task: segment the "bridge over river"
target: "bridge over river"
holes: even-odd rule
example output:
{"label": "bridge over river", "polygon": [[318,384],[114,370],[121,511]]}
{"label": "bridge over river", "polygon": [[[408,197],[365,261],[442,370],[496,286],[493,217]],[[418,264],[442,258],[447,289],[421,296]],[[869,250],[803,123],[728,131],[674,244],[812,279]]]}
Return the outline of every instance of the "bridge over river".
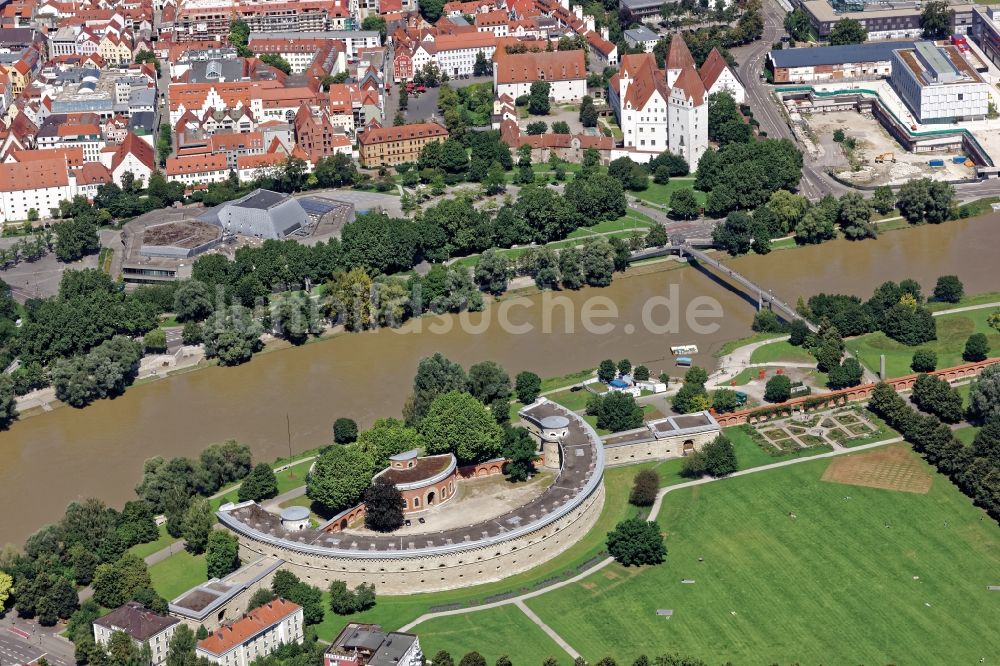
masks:
{"label": "bridge over river", "polygon": [[706,271],[711,269],[728,281],[736,283],[749,295],[757,299],[757,308],[761,309],[766,305],[773,310],[777,310],[786,321],[799,320],[804,322],[809,329],[814,332],[818,330],[817,326],[805,318],[791,306],[774,295],[773,292],[755,283],[738,272],[714,259],[698,247],[710,247],[713,242],[709,239],[688,239],[682,244],[674,244],[640,250],[632,253],[632,261],[673,254],[677,254],[682,258],[686,256],[697,266]]}

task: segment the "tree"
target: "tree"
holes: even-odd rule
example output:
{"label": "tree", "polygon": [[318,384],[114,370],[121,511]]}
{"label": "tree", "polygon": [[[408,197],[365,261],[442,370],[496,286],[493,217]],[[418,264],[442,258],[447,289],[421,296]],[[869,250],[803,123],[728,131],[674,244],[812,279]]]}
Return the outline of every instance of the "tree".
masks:
{"label": "tree", "polygon": [[725,250],[734,256],[744,254],[750,250],[753,237],[753,225],[752,218],[747,213],[740,211],[734,211],[729,214],[724,221],[717,223],[713,229],[712,234],[713,244],[717,247]]}
{"label": "tree", "polygon": [[529,371],[522,371],[516,376],[514,390],[518,400],[526,405],[534,402],[537,398],[541,391],[541,378],[536,374]]}
{"label": "tree", "polygon": [[358,427],[356,422],[352,419],[344,417],[339,417],[334,423],[333,429],[334,433],[334,441],[338,444],[348,444],[356,441],[358,434]]}
{"label": "tree", "polygon": [[348,615],[356,612],[356,598],[354,594],[348,587],[345,581],[339,580],[335,580],[330,583],[329,589],[330,601],[330,607],[333,612],[339,615]]}
{"label": "tree", "polygon": [[834,221],[815,208],[808,210],[795,227],[795,241],[801,244],[817,244],[833,238],[835,234]]}
{"label": "tree", "polygon": [[200,321],[207,317],[214,310],[213,296],[211,287],[202,281],[194,279],[180,281],[174,292],[174,311],[178,320],[183,322],[192,321]]}
{"label": "tree", "polygon": [[484,404],[489,404],[499,398],[508,398],[511,393],[511,386],[509,376],[500,366],[493,361],[483,361],[470,367],[468,375],[468,392]]}
{"label": "tree", "polygon": [[386,21],[384,17],[373,14],[369,14],[362,22],[361,29],[368,31],[377,31],[380,33],[381,43],[385,43],[387,35],[387,30]]}
{"label": "tree", "polygon": [[486,666],[486,660],[480,653],[473,651],[464,655],[459,664],[459,666]]}
{"label": "tree", "polygon": [[550,83],[543,81],[536,81],[531,84],[529,91],[528,112],[533,115],[545,115],[549,113],[550,107]]}
{"label": "tree", "polygon": [[671,194],[670,203],[670,211],[672,216],[681,219],[692,219],[697,218],[700,213],[700,206],[694,194],[693,190],[686,188],[676,190]]}
{"label": "tree", "polygon": [[182,534],[186,542],[185,548],[196,555],[205,551],[208,543],[208,538],[213,529],[215,522],[215,518],[212,512],[211,507],[207,499],[203,497],[195,497],[191,502],[183,517],[182,526]]}
{"label": "tree", "polygon": [[672,406],[674,410],[680,413],[690,413],[702,411],[708,408],[709,404],[707,393],[703,384],[686,382],[672,399]]}
{"label": "tree", "polygon": [[324,507],[331,513],[337,513],[356,504],[370,483],[375,471],[375,466],[371,456],[361,450],[355,445],[331,447],[321,454],[307,480],[307,496]]}
{"label": "tree", "polygon": [[490,61],[484,55],[483,51],[477,51],[476,57],[473,68],[473,76],[486,76],[492,74],[493,67]]}
{"label": "tree", "polygon": [[420,3],[419,8],[421,14],[429,23],[434,24],[441,16],[443,10],[444,0],[426,0]]}
{"label": "tree", "polygon": [[794,41],[807,41],[811,35],[811,22],[808,14],[801,8],[797,8],[785,16],[784,23],[784,28]]}
{"label": "tree", "polygon": [[910,366],[914,372],[921,373],[933,372],[936,368],[937,362],[937,355],[934,350],[926,349],[918,349],[913,354]]}
{"label": "tree", "polygon": [[205,320],[203,331],[206,356],[218,358],[220,365],[235,365],[248,361],[261,346],[260,337],[263,331],[261,326],[249,309],[240,305],[233,305],[216,311]]}
{"label": "tree", "polygon": [[265,463],[259,463],[243,481],[238,490],[238,498],[239,502],[250,501],[258,502],[262,500],[274,497],[278,494],[277,479],[271,466]]}
{"label": "tree", "polygon": [[570,134],[570,129],[568,124],[564,121],[556,121],[552,123],[552,132],[555,134]]}
{"label": "tree", "polygon": [[270,53],[266,54],[258,55],[260,61],[271,66],[287,75],[291,73],[291,64],[285,59],[279,55]]}
{"label": "tree", "polygon": [[363,499],[365,506],[365,527],[378,532],[392,532],[403,525],[403,514],[405,506],[405,502],[400,492],[391,481],[383,478],[377,478],[371,486],[364,492]]}
{"label": "tree", "polygon": [[74,407],[81,407],[96,399],[119,395],[131,384],[137,373],[139,360],[142,355],[142,345],[124,336],[115,336],[95,347],[84,356],[77,356],[57,361],[51,368],[52,383],[56,390],[56,397]]}
{"label": "tree", "polygon": [[704,466],[708,473],[715,477],[723,477],[733,473],[737,470],[737,462],[732,442],[724,435],[720,434],[711,442],[704,447],[699,453],[704,458]]}
{"label": "tree", "polygon": [[516,427],[505,430],[503,455],[509,460],[505,470],[509,479],[516,482],[526,480],[534,470],[534,461],[536,457],[536,446],[528,431],[520,427]]}
{"label": "tree", "polygon": [[132,598],[138,590],[152,587],[148,571],[145,562],[132,553],[126,553],[114,562],[102,564],[97,567],[92,584],[94,592],[93,598],[99,604],[107,608],[117,608]]}
{"label": "tree", "polygon": [[828,387],[834,389],[840,389],[852,387],[860,384],[863,377],[863,370],[860,364],[855,358],[850,357],[845,359],[838,365],[829,371],[828,382]]}
{"label": "tree", "polygon": [[143,347],[146,352],[151,353],[161,353],[167,350],[166,334],[162,328],[156,328],[146,333],[143,339]]}
{"label": "tree", "polygon": [[950,34],[951,18],[951,12],[947,3],[942,0],[933,0],[925,5],[921,14],[920,25],[922,29],[922,35],[925,39],[938,40],[947,38]]}
{"label": "tree", "polygon": [[630,493],[629,501],[632,505],[643,507],[650,506],[654,503],[659,491],[660,482],[659,475],[653,470],[643,470],[635,475],[632,489]]}
{"label": "tree", "polygon": [[650,377],[650,372],[647,366],[643,365],[639,365],[634,368],[633,376],[636,381],[648,381]]}
{"label": "tree", "polygon": [[713,392],[712,399],[712,407],[716,413],[725,413],[735,411],[740,405],[739,399],[735,391],[729,389],[721,388]]}
{"label": "tree", "polygon": [[221,578],[236,570],[240,567],[239,548],[239,542],[237,538],[226,530],[213,530],[208,539],[206,555],[207,574],[209,578]]}
{"label": "tree", "polygon": [[785,332],[787,327],[773,311],[768,309],[763,309],[756,312],[752,324],[752,330],[759,332],[766,332],[770,333]]}
{"label": "tree", "polygon": [[16,397],[14,382],[9,375],[5,374],[0,377],[0,430],[5,429],[18,417],[18,412],[16,404]]}
{"label": "tree", "polygon": [[195,649],[197,641],[194,632],[185,623],[179,623],[171,637],[168,646],[166,666],[194,666],[198,663],[195,654]]}
{"label": "tree", "polygon": [[828,40],[831,45],[861,44],[867,40],[867,32],[858,20],[847,18],[841,18],[834,26],[829,35]]}
{"label": "tree", "polygon": [[13,577],[5,572],[0,571],[0,615],[6,610],[5,604],[11,595],[13,586]]}
{"label": "tree", "polygon": [[499,252],[494,248],[490,248],[482,254],[476,264],[474,272],[474,279],[481,289],[495,295],[499,295],[506,291],[509,279],[512,273],[510,262],[506,255]]}
{"label": "tree", "polygon": [[943,275],[938,278],[934,288],[933,295],[935,300],[953,303],[958,303],[964,295],[964,286],[960,279],[955,275]]}
{"label": "tree", "polygon": [[97,233],[97,227],[91,217],[79,216],[73,219],[61,222],[53,226],[56,235],[55,252],[57,258],[61,261],[68,263],[78,260],[85,255],[97,252],[100,248],[100,243]]}
{"label": "tree", "polygon": [[467,379],[464,369],[458,364],[451,361],[438,352],[431,356],[423,358],[420,362],[414,380],[414,391],[410,403],[404,408],[407,424],[416,425],[424,416],[435,398],[444,393],[455,390],[464,390],[467,383]]}
{"label": "tree", "polygon": [[787,401],[790,397],[791,393],[791,380],[785,375],[774,375],[766,383],[765,388],[764,399],[770,402],[778,403]]}
{"label": "tree", "polygon": [[969,395],[969,407],[968,411],[970,420],[977,422],[983,422],[993,415],[1000,413],[1000,365],[992,365],[983,369],[972,385]]}
{"label": "tree", "polygon": [[658,526],[655,522],[643,520],[639,518],[631,518],[618,523],[615,529],[609,533],[606,541],[608,552],[614,559],[624,566],[640,566],[648,564],[659,564],[665,559],[666,551],[662,535]]}
{"label": "tree", "polygon": [[912,303],[898,302],[887,310],[882,328],[886,335],[900,343],[911,346],[918,345],[936,339],[936,326],[932,314],[925,308]]}
{"label": "tree", "polygon": [[615,432],[633,429],[641,427],[643,423],[643,408],[636,403],[632,395],[618,391],[613,391],[601,398],[600,404],[597,414],[597,427]]}
{"label": "tree", "polygon": [[617,367],[613,360],[609,359],[605,359],[600,362],[597,373],[598,380],[606,384],[613,380],[617,375]]}
{"label": "tree", "polygon": [[948,184],[924,178],[909,181],[900,188],[897,197],[897,205],[903,217],[912,223],[928,222],[933,223],[940,223],[948,219],[950,214],[954,196],[954,189]]}
{"label": "tree", "polygon": [[988,340],[985,334],[981,333],[974,333],[967,339],[962,357],[966,362],[977,362],[986,360],[989,356],[990,348]]}
{"label": "tree", "polygon": [[877,213],[883,215],[891,211],[895,206],[896,199],[891,187],[884,185],[875,188],[871,201],[871,205]]}
{"label": "tree", "polygon": [[451,656],[447,651],[441,650],[436,653],[431,661],[434,666],[454,666],[454,662]]}
{"label": "tree", "polygon": [[451,391],[435,398],[419,427],[420,432],[424,438],[427,452],[431,454],[453,453],[462,464],[485,461],[495,457],[500,453],[503,439],[503,431],[483,404],[470,394],[457,391]]}
{"label": "tree", "polygon": [[604,174],[595,173],[587,176],[580,175],[567,185],[565,191],[565,198],[573,207],[578,215],[579,222],[587,224],[594,224],[598,222],[616,220],[625,214],[626,208],[625,194],[621,182],[614,178]]}
{"label": "tree", "polygon": [[669,244],[669,237],[664,226],[655,223],[649,230],[645,237],[644,243],[646,248],[660,247]]}
{"label": "tree", "polygon": [[543,134],[547,131],[548,127],[547,123],[543,121],[537,121],[526,124],[526,133],[529,135],[539,135]]}
{"label": "tree", "polygon": [[622,359],[618,362],[616,367],[619,375],[629,375],[632,371],[632,365],[629,359],[625,358],[627,359]]}
{"label": "tree", "polygon": [[579,113],[579,119],[583,127],[596,127],[598,120],[598,113],[591,96],[585,95],[582,100]]}
{"label": "tree", "polygon": [[956,423],[963,418],[963,401],[961,395],[944,380],[928,374],[920,374],[913,386],[912,400],[920,410],[933,414],[947,423]]}
{"label": "tree", "polygon": [[871,223],[872,210],[868,201],[864,199],[860,193],[850,192],[843,195],[839,200],[838,222],[846,238],[853,240],[877,237],[877,231]]}

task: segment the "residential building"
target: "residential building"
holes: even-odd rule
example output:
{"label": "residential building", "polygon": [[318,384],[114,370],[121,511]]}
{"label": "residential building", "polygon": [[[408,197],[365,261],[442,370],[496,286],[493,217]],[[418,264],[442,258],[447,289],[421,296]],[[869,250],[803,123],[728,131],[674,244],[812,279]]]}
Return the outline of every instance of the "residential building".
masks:
{"label": "residential building", "polygon": [[643,25],[637,28],[625,30],[623,34],[626,43],[631,47],[642,47],[646,53],[652,53],[655,45],[659,39],[658,35],[647,27]]}
{"label": "residential building", "polygon": [[724,91],[729,93],[738,105],[745,102],[745,88],[718,50],[714,47],[699,70],[699,75],[708,95]]}
{"label": "residential building", "polygon": [[122,176],[129,171],[137,181],[141,179],[143,183],[149,184],[149,178],[156,167],[155,151],[151,145],[133,133],[129,132],[113,154],[110,162],[107,166],[115,183],[120,186],[122,185]]}
{"label": "residential building", "polygon": [[441,72],[446,73],[452,77],[464,75],[472,75],[474,71],[474,65],[480,52],[489,63],[497,47],[497,37],[491,32],[470,32],[465,34],[441,35],[435,40],[436,54],[436,62]]}
{"label": "residential building", "polygon": [[165,173],[168,182],[181,182],[186,186],[224,181],[228,177],[229,169],[225,155],[202,154],[167,158]]}
{"label": "residential building", "polygon": [[121,631],[129,635],[136,644],[149,646],[153,666],[164,663],[167,657],[170,640],[179,622],[176,618],[157,614],[148,610],[139,602],[131,601],[92,622],[93,623],[94,641],[99,644],[106,645],[114,632]]}
{"label": "residential building", "polygon": [[594,31],[589,31],[585,34],[588,44],[588,48],[590,55],[594,60],[593,70],[598,72],[601,67],[605,68],[610,67],[617,67],[619,63],[619,57],[617,46],[608,39],[608,29],[605,27],[601,27],[600,34]]}
{"label": "residential building", "polygon": [[475,26],[478,32],[487,32],[491,33],[497,37],[504,37],[509,34],[510,20],[508,12],[500,10],[477,13],[474,18]]}
{"label": "residential building", "polygon": [[[213,578],[185,592],[170,602],[168,608],[171,615],[177,618],[194,630],[204,625],[208,631],[212,631],[243,616],[254,593],[269,587],[275,573],[285,561],[271,557],[260,557],[244,564],[237,570],[221,578]],[[129,256],[123,257],[123,267],[134,275],[139,276],[145,273],[141,255],[137,258],[133,252],[132,258],[139,261],[129,261]],[[174,253],[182,258],[189,258],[196,255],[202,247],[189,247],[184,252]],[[128,235],[143,225],[141,221],[125,225],[124,231]],[[196,219],[200,223],[222,226],[217,219]],[[139,247],[149,247],[144,231]],[[265,156],[242,157],[239,161],[257,159]],[[169,263],[163,262],[156,269],[169,268]],[[212,237],[207,232],[203,237]]]}
{"label": "residential building", "polygon": [[352,148],[352,142],[347,138],[344,127],[336,127],[331,120],[329,115],[320,110],[314,112],[303,106],[296,115],[294,123],[297,147],[307,155],[310,162],[314,164],[321,158],[340,153],[350,156]]}
{"label": "residential building", "polygon": [[371,127],[359,134],[358,139],[361,165],[368,168],[411,162],[416,162],[424,145],[432,141],[445,141],[448,137],[448,131],[438,123],[419,123],[393,127]]}
{"label": "residential building", "polygon": [[913,41],[878,41],[861,44],[772,50],[768,57],[774,76],[775,83],[804,83],[836,81],[869,80],[888,78],[892,71],[893,52],[898,49],[912,47]]}
{"label": "residential building", "polygon": [[424,661],[419,639],[415,634],[383,631],[380,625],[352,623],[346,625],[324,653],[324,666],[421,666]]}
{"label": "residential building", "polygon": [[303,610],[296,604],[279,598],[255,609],[230,625],[221,627],[208,637],[198,642],[196,646],[196,655],[213,663],[228,666],[248,666],[254,660],[272,653],[283,644],[303,641]]}
{"label": "residential building", "polygon": [[[310,40],[331,40],[338,41],[344,44],[346,54],[348,58],[355,58],[361,50],[381,47],[381,34],[377,31],[349,30],[329,30],[289,31],[272,31],[262,34],[251,32],[249,39],[250,44],[259,39]],[[228,34],[228,26],[226,30]]]}
{"label": "residential building", "polygon": [[541,81],[550,83],[550,98],[557,102],[572,102],[581,100],[586,94],[587,90],[586,84],[587,74],[584,51],[578,50],[515,54],[509,54],[504,50],[499,50],[494,59],[494,94],[498,97],[506,94],[514,99],[520,96],[529,94],[532,82]]}
{"label": "residential building", "polygon": [[893,88],[913,113],[916,120],[922,123],[949,123],[966,120],[982,120],[986,115],[990,98],[990,87],[964,58],[956,46],[938,46],[932,42],[918,42],[911,48],[896,49],[893,53],[893,64],[890,82]]}

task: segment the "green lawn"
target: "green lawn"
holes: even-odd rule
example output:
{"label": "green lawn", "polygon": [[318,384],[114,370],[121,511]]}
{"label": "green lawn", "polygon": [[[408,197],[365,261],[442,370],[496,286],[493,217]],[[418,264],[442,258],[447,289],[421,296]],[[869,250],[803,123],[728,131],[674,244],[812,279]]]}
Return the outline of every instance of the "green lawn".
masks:
{"label": "green lawn", "polygon": [[721,357],[731,353],[738,348],[746,345],[764,341],[784,336],[780,333],[772,333],[758,332],[742,338],[725,342],[718,350],[712,354],[716,357]]}
{"label": "green lawn", "polygon": [[675,191],[682,189],[692,189],[693,192],[699,204],[704,205],[706,198],[706,194],[697,190],[693,190],[694,178],[676,178],[671,180],[666,184],[661,185],[650,181],[649,186],[646,190],[637,192],[630,192],[631,195],[645,201],[664,206],[669,206],[670,198]]}
{"label": "green lawn", "polygon": [[979,430],[979,427],[969,426],[956,429],[953,433],[955,437],[965,445],[971,445]]}
{"label": "green lawn", "polygon": [[577,411],[585,409],[588,400],[593,394],[584,389],[574,391],[567,390],[549,395],[548,399],[561,405],[572,411]]}
{"label": "green lawn", "polygon": [[472,651],[479,651],[485,658],[487,664],[493,664],[500,655],[508,655],[514,665],[540,665],[548,657],[553,657],[563,664],[570,664],[570,656],[541,630],[517,607],[509,605],[476,613],[433,620],[420,625],[418,630],[423,651],[428,658],[432,658],[439,650],[448,650],[457,664],[463,655]]}
{"label": "green lawn", "polygon": [[751,363],[780,363],[784,362],[791,363],[815,363],[815,360],[811,354],[802,347],[797,347],[792,345],[787,341],[779,341],[758,348],[753,351],[750,360]]}
{"label": "green lawn", "polygon": [[204,554],[196,556],[190,554],[185,549],[148,568],[155,591],[169,601],[208,579],[205,558]]}
{"label": "green lawn", "polygon": [[961,356],[967,339],[972,333],[980,332],[988,335],[991,348],[991,356],[1000,353],[1000,333],[988,326],[987,320],[991,311],[989,308],[962,313],[935,317],[937,328],[937,340],[915,347],[909,347],[890,339],[882,332],[868,334],[847,340],[848,349],[856,353],[864,364],[875,372],[879,370],[879,356],[885,354],[888,377],[897,377],[913,373],[910,368],[913,352],[919,348],[927,348],[936,351],[938,358],[938,368],[944,368],[964,363]]}
{"label": "green lawn", "polygon": [[545,392],[575,384],[594,376],[596,369],[590,368],[558,377],[546,378],[542,379],[541,384],[541,392]]}
{"label": "green lawn", "polygon": [[154,541],[148,543],[135,545],[128,550],[142,559],[165,548],[178,540],[171,536],[167,533],[165,524],[159,527],[159,537]]}
{"label": "green lawn", "polygon": [[[1000,639],[995,630],[1000,604],[1000,595],[986,591],[986,585],[997,584],[1000,565],[1000,530],[953,487],[949,480],[920,463],[934,478],[930,492],[925,495],[842,485],[819,480],[830,461],[821,460],[682,490],[667,496],[659,521],[666,534],[668,560],[658,567],[637,569],[612,566],[579,583],[527,602],[530,607],[590,662],[612,654],[619,663],[629,663],[641,653],[652,655],[677,652],[717,664],[730,660],[740,664],[797,663],[882,664],[977,663],[982,656],[1000,653]],[[674,610],[671,621],[654,615],[660,607]],[[694,579],[696,584],[681,584],[681,579]]]}
{"label": "green lawn", "polygon": [[[305,485],[308,472],[314,461],[309,460],[297,464],[288,469],[276,474],[278,490],[278,495],[300,486]],[[211,501],[213,509],[217,510],[219,506],[228,502],[238,502],[238,489],[234,488],[226,494]],[[282,464],[274,464],[275,468]]]}

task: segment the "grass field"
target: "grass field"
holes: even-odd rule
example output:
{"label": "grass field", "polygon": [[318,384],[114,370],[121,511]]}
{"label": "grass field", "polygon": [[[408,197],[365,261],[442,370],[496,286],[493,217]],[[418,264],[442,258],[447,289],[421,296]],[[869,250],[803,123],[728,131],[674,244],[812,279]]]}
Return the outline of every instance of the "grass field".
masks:
{"label": "grass field", "polygon": [[513,664],[528,666],[540,665],[548,657],[553,657],[563,664],[570,663],[569,655],[541,630],[517,607],[510,605],[475,613],[429,621],[420,625],[419,634],[422,648],[427,657],[431,658],[441,649],[448,650],[457,664],[467,652],[478,651],[485,657],[487,664],[493,664],[499,656],[507,654]]}
{"label": "grass field", "polygon": [[814,363],[815,360],[811,354],[802,347],[797,347],[792,345],[787,341],[779,341],[765,345],[754,350],[751,355],[750,363],[797,363],[801,362],[806,363]]}
{"label": "grass field", "polygon": [[139,557],[144,558],[169,546],[177,540],[167,533],[165,524],[159,527],[159,538],[154,541],[143,544],[138,544],[130,548],[129,551]]}
{"label": "grass field", "polygon": [[713,352],[713,356],[717,357],[721,357],[731,353],[738,348],[746,345],[764,341],[784,336],[780,333],[770,333],[758,332],[746,337],[725,342],[717,351]]}
{"label": "grass field", "polygon": [[207,580],[207,573],[205,555],[194,556],[183,550],[148,568],[154,589],[162,596],[169,601],[195,586]]}
{"label": "grass field", "polygon": [[631,195],[642,200],[663,206],[669,206],[670,198],[675,191],[683,189],[692,189],[696,199],[700,205],[704,205],[706,198],[706,193],[697,190],[693,190],[694,178],[675,178],[670,180],[667,184],[661,185],[650,181],[649,186],[646,190],[637,192],[630,192]]}
{"label": "grass field", "polygon": [[937,368],[944,368],[964,363],[961,356],[967,339],[972,333],[980,332],[987,334],[991,348],[991,356],[1000,353],[1000,333],[988,326],[987,320],[992,310],[987,308],[968,312],[943,316],[935,318],[937,329],[937,340],[915,347],[906,346],[891,339],[881,332],[868,334],[847,340],[848,349],[856,353],[861,361],[872,370],[877,372],[879,368],[879,358],[882,353],[886,356],[886,367],[889,377],[897,377],[912,373],[910,368],[913,352],[919,348],[927,348],[936,351],[938,358]]}
{"label": "grass field", "polygon": [[[927,495],[892,491],[820,481],[830,461],[821,460],[687,489],[668,495],[658,522],[665,531],[669,555],[665,564],[654,568],[626,569],[615,565],[585,580],[528,602],[536,613],[591,662],[609,654],[628,664],[638,655],[677,652],[715,663],[841,663],[845,664],[974,663],[1000,652],[1000,636],[994,631],[1000,609],[1000,595],[986,591],[986,585],[997,584],[996,572],[1000,563],[1000,530],[940,475],[918,462],[934,479]],[[655,615],[656,608],[672,608],[675,616],[669,621]],[[680,584],[681,579],[694,579],[696,584]]]}
{"label": "grass field", "polygon": [[971,445],[980,428],[973,426],[968,426],[959,428],[953,431],[954,436],[960,441],[967,446]]}

